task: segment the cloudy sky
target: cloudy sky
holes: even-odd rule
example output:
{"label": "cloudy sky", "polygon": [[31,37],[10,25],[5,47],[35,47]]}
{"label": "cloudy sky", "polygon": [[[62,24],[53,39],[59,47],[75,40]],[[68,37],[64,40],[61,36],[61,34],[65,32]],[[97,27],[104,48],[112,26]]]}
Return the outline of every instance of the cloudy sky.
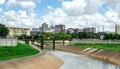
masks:
{"label": "cloudy sky", "polygon": [[0,0],[0,23],[4,24],[8,26],[21,27],[29,27],[31,28],[41,26],[41,24],[45,22],[50,25],[63,24],[67,25],[66,26],[67,29],[69,27],[74,28],[80,28],[91,27],[95,27],[101,31],[102,31],[103,25],[106,32],[107,31],[114,31],[114,28],[116,24],[120,24],[120,0]]}

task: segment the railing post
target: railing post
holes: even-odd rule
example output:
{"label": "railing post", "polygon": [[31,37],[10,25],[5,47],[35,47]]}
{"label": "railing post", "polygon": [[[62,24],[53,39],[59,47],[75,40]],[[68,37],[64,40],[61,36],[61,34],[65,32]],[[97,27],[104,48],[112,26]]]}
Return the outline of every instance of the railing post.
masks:
{"label": "railing post", "polygon": [[63,47],[65,44],[65,40],[63,38]]}
{"label": "railing post", "polygon": [[44,42],[41,38],[40,42],[41,40],[41,48],[43,51],[43,47],[44,43],[43,45]]}
{"label": "railing post", "polygon": [[53,50],[55,50],[55,39],[53,39]]}
{"label": "railing post", "polygon": [[31,44],[34,45],[34,40],[31,40]]}

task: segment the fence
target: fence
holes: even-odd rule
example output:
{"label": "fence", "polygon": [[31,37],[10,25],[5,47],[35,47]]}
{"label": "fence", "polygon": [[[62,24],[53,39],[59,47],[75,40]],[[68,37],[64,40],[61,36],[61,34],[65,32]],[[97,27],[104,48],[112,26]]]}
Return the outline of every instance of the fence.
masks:
{"label": "fence", "polygon": [[17,38],[0,38],[0,46],[17,46]]}

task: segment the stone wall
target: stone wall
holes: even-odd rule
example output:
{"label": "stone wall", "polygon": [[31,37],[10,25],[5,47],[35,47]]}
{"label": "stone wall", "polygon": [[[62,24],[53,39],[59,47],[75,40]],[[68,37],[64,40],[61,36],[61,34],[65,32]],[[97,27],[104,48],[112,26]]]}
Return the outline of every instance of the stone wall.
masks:
{"label": "stone wall", "polygon": [[17,46],[17,38],[4,38],[6,39],[2,38],[2,40],[0,37],[0,46]]}

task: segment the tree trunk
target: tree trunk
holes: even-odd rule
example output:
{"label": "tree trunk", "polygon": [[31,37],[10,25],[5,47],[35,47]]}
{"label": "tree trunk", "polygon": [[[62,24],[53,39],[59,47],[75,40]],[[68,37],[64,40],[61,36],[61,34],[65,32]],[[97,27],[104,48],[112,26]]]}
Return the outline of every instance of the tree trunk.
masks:
{"label": "tree trunk", "polygon": [[65,40],[63,38],[63,47],[65,44]]}
{"label": "tree trunk", "polygon": [[31,44],[34,45],[34,40],[31,40]]}
{"label": "tree trunk", "polygon": [[53,38],[53,50],[55,50],[55,40]]}
{"label": "tree trunk", "polygon": [[41,48],[43,51],[43,47],[44,43],[43,45],[44,41],[42,39],[41,41]]}

